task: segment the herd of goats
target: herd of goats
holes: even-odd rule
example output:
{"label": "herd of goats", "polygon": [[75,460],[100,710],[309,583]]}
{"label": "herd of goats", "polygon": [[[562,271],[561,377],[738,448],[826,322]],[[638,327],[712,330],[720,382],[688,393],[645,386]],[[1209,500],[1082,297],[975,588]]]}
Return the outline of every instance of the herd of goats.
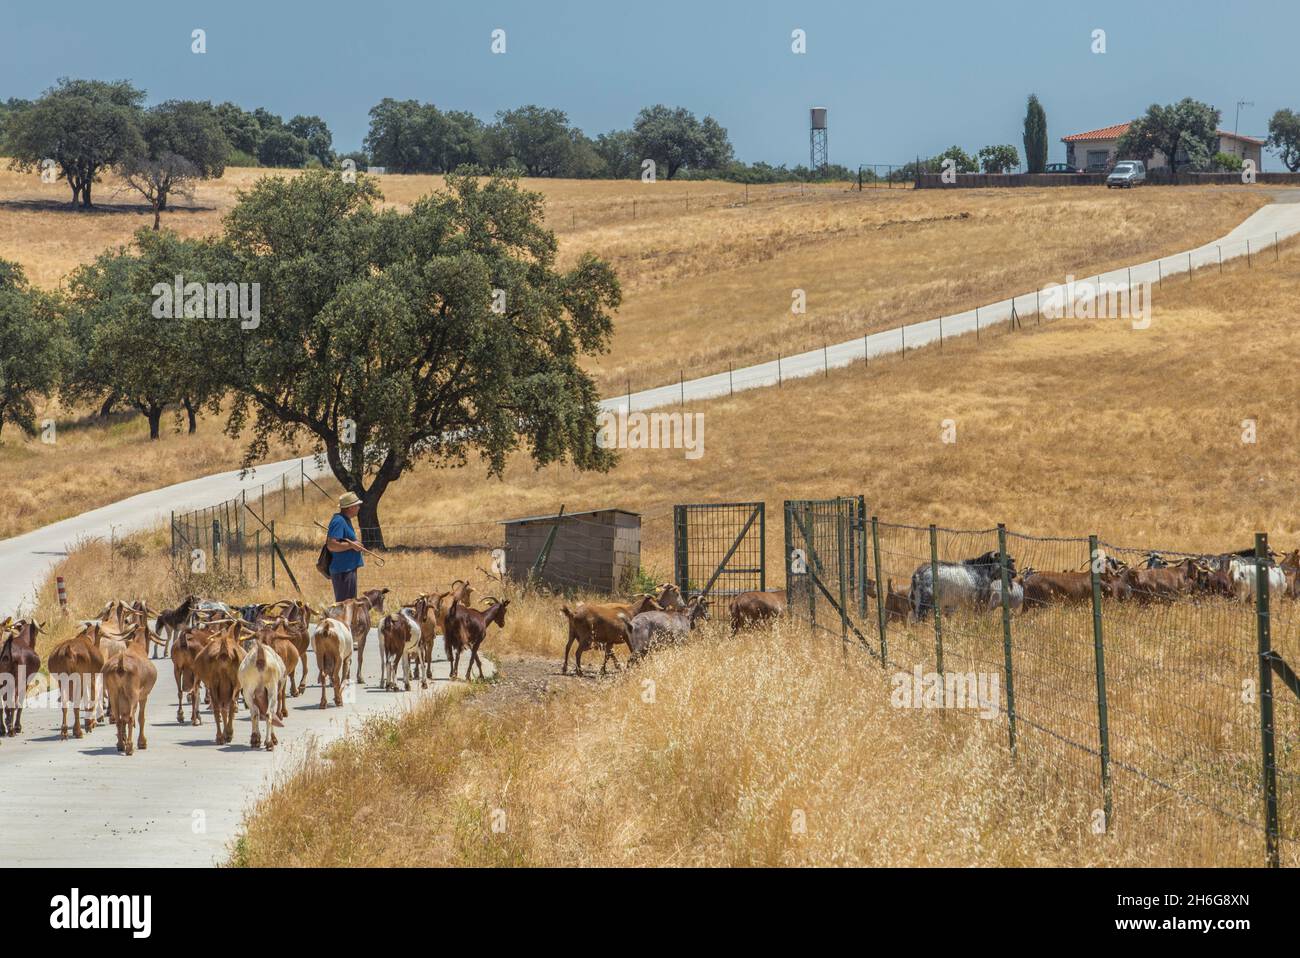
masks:
{"label": "herd of goats", "polygon": [[[147,747],[144,710],[159,675],[153,657],[169,655],[177,688],[177,722],[185,723],[184,706],[188,695],[191,725],[200,725],[199,697],[212,707],[218,745],[232,742],[234,717],[240,698],[252,717],[251,747],[271,750],[278,742],[275,730],[288,717],[287,698],[301,695],[307,686],[309,649],[314,654],[321,691],[320,708],[327,707],[330,688],[335,706],[344,705],[344,687],[351,683],[354,656],[359,680],[367,641],[373,624],[378,634],[382,688],[396,690],[399,670],[409,692],[413,676],[425,688],[431,678],[434,638],[442,636],[452,679],[457,678],[462,652],[469,651],[466,679],[483,668],[478,651],[492,623],[504,628],[509,601],[485,596],[474,608],[470,583],[459,580],[445,593],[425,594],[394,612],[384,614],[386,589],[370,589],[361,596],[318,610],[299,598],[240,606],[190,595],[176,608],[156,613],[143,601],[112,600],[96,618],[80,621],[73,637],[56,645],[45,659],[52,689],[57,688],[62,713],[61,740],[69,735],[68,710],[73,710],[72,735],[80,739],[105,717],[117,727],[117,750],[126,755]],[[0,735],[21,734],[22,708],[31,679],[37,678],[41,663],[34,646],[44,626],[32,618],[0,622],[0,680],[4,690]]]}
{"label": "herd of goats", "polygon": [[[1124,602],[1149,603],[1201,597],[1220,597],[1245,601],[1254,598],[1259,565],[1253,549],[1220,554],[1186,555],[1174,561],[1153,551],[1134,566],[1101,551],[1095,559],[1098,591],[1103,598]],[[887,580],[883,605],[889,618],[900,621],[921,620],[933,614],[936,607],[945,615],[962,606],[994,611],[1003,608],[1002,560],[999,551],[989,551],[969,560],[920,565],[912,575],[909,593],[894,592],[892,580]],[[1006,556],[1008,586],[1006,604],[1013,611],[1030,610],[1058,603],[1087,602],[1094,597],[1093,569],[1045,573],[1029,568],[1018,572],[1015,558]],[[1280,557],[1271,550],[1263,564],[1270,594],[1300,597],[1300,549]],[[868,582],[868,595],[875,597],[875,584]],[[938,598],[933,579],[938,572]]]}
{"label": "herd of goats", "polygon": [[[105,717],[117,727],[117,750],[126,755],[147,747],[144,709],[158,677],[155,656],[170,657],[177,693],[177,722],[200,725],[199,699],[212,707],[218,745],[233,741],[235,714],[241,699],[252,720],[251,748],[274,749],[277,729],[288,716],[287,698],[303,695],[308,680],[308,651],[314,655],[321,692],[320,707],[344,705],[344,687],[361,679],[365,649],[372,627],[376,630],[381,661],[380,688],[397,692],[399,671],[406,691],[431,681],[434,644],[441,637],[452,681],[458,680],[462,652],[470,652],[465,678],[485,675],[478,651],[493,624],[504,629],[510,600],[484,595],[475,607],[473,586],[457,579],[445,593],[425,594],[389,613],[384,608],[389,589],[370,589],[358,597],[318,610],[299,598],[239,606],[191,595],[175,608],[156,613],[142,601],[112,600],[95,619],[81,621],[74,636],[51,649],[45,664],[62,709],[61,740],[69,735],[68,711],[72,709],[72,736],[80,739]],[[709,616],[707,597],[684,598],[677,585],[668,582],[627,602],[580,602],[561,606],[568,632],[561,672],[567,675],[570,651],[576,646],[574,674],[582,675],[582,653],[593,646],[604,647],[603,675],[617,645],[626,645],[632,663],[658,644],[681,638]],[[1218,555],[1188,556],[1170,563],[1154,552],[1134,567],[1108,555],[1098,555],[1097,586],[1106,599],[1144,603],[1214,595],[1248,601],[1255,593],[1258,565],[1252,550]],[[1003,574],[1001,554],[993,550],[968,560],[921,565],[913,572],[908,593],[895,591],[891,578],[879,600],[888,619],[906,623],[963,608],[1002,609]],[[21,733],[23,703],[42,666],[35,641],[45,627],[33,618],[0,621],[0,736]],[[1007,556],[1008,606],[1015,612],[1055,603],[1088,602],[1095,594],[1092,570],[1056,572],[1020,571]],[[744,592],[729,600],[732,631],[772,620],[786,613],[785,591]],[[1281,557],[1271,553],[1263,565],[1270,592],[1300,598],[1300,549]],[[867,596],[877,598],[877,583],[867,580]]]}
{"label": "herd of goats", "polygon": [[[105,719],[117,727],[117,750],[127,756],[147,748],[145,708],[159,676],[154,658],[170,657],[177,694],[177,722],[198,726],[200,700],[212,708],[218,745],[233,741],[235,714],[241,701],[253,721],[249,746],[271,750],[278,744],[276,730],[288,716],[287,698],[301,696],[308,684],[308,651],[314,656],[321,693],[320,707],[342,706],[346,687],[361,680],[365,650],[372,628],[376,632],[381,662],[380,689],[397,691],[399,674],[406,692],[416,680],[424,689],[433,677],[434,642],[441,637],[451,680],[458,680],[462,653],[470,653],[464,678],[485,677],[479,650],[492,624],[504,629],[510,600],[483,595],[475,608],[475,589],[466,580],[456,580],[446,592],[422,595],[392,612],[384,612],[388,588],[369,589],[359,596],[318,610],[299,598],[239,606],[190,594],[174,609],[155,611],[143,601],[111,600],[96,618],[79,621],[75,635],[52,648],[45,661],[51,692],[57,690],[62,716],[60,739],[71,736],[80,739]],[[575,609],[563,608],[570,630],[563,671],[567,673],[569,649],[577,643],[575,674],[581,674],[581,653],[594,644],[606,645],[606,664],[612,656],[609,643],[624,643],[639,657],[660,637],[689,630],[707,614],[707,600],[682,601],[676,586],[667,584],[629,604],[578,602]],[[42,668],[35,641],[46,629],[34,618],[0,621],[0,736],[21,734],[23,705]]]}

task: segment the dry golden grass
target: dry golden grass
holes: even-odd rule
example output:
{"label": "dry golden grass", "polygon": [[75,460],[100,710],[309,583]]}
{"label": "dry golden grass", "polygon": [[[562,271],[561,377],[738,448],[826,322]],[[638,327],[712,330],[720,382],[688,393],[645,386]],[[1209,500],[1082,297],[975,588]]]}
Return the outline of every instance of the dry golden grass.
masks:
{"label": "dry golden grass", "polygon": [[[1225,233],[1268,199],[1264,190],[1156,187],[1131,192],[1084,188],[1068,189],[922,191],[879,189],[854,191],[844,184],[804,188],[787,184],[753,187],[714,182],[525,180],[524,186],[545,195],[548,221],[559,237],[562,263],[592,250],[613,263],[626,292],[610,353],[586,362],[606,393],[670,383],[684,366],[688,375],[703,375],[793,352],[1004,298],[1073,273],[1081,275],[1187,249]],[[0,256],[21,262],[35,283],[50,287],[107,247],[124,244],[150,218],[112,175],[97,189],[102,211],[85,215],[66,207],[63,187],[6,169],[0,169]],[[220,180],[198,184],[192,204],[183,202],[163,218],[166,226],[186,236],[214,234],[241,190],[278,171],[232,168]],[[386,204],[403,208],[444,184],[442,176],[379,176]],[[791,315],[793,289],[807,292],[807,315]]]}
{"label": "dry golden grass", "polygon": [[[10,424],[0,440],[0,484],[6,491],[6,505],[0,513],[0,538],[16,535],[148,490],[238,467],[243,445],[222,433],[223,418],[203,414],[196,434],[190,437],[168,414],[159,441],[149,441],[147,420],[133,413],[114,414],[107,420],[100,420],[87,409],[68,409],[50,400],[38,417],[55,419],[54,443],[27,437]],[[281,443],[274,443],[273,458],[289,457],[293,454]]]}
{"label": "dry golden grass", "polygon": [[793,627],[731,639],[710,631],[683,648],[664,651],[610,685],[575,688],[547,703],[496,711],[445,699],[404,719],[373,719],[362,733],[303,765],[299,773],[257,806],[234,850],[233,863],[252,866],[563,865],[1014,865],[1259,864],[1259,844],[1206,841],[1194,828],[1206,822],[1192,810],[1191,834],[1173,836],[1129,818],[1101,837],[1089,828],[1095,802],[1061,789],[1053,767],[1028,749],[1013,763],[1003,743],[1003,725],[959,714],[891,708],[887,676],[863,655],[841,656],[838,643]]}
{"label": "dry golden grass", "polygon": [[[1094,760],[1023,727],[1020,760],[1009,762],[1004,722],[889,708],[889,684],[868,657],[792,627],[788,634],[727,639],[713,633],[654,658],[628,677],[601,684],[575,683],[551,703],[477,711],[471,702],[442,702],[399,722],[380,720],[278,790],[252,816],[234,859],[241,864],[1260,864],[1262,839],[1215,812],[1117,770],[1114,833],[1098,838],[1089,827],[1099,802]],[[501,536],[491,518],[616,505],[644,512],[643,565],[668,570],[673,502],[764,498],[769,505],[769,568],[780,570],[780,500],[861,492],[884,519],[982,529],[1001,519],[1017,530],[1054,535],[1097,533],[1120,544],[1211,550],[1243,547],[1257,528],[1288,548],[1300,537],[1289,479],[1298,468],[1289,357],[1300,272],[1300,246],[1289,243],[1281,260],[1169,282],[1155,297],[1152,328],[1138,332],[1122,321],[1078,320],[969,340],[688,408],[706,415],[706,455],[690,462],[679,451],[627,452],[612,474],[595,476],[513,462],[504,482],[482,482],[482,468],[419,471],[393,486],[381,508],[390,542],[427,547],[395,552],[382,570],[368,565],[362,585],[394,584],[402,597],[471,573]],[[1232,697],[1251,674],[1248,616],[1239,607],[1218,604],[1159,614],[1126,609],[1109,614],[1115,759],[1173,780],[1196,798],[1254,819],[1251,711]],[[1071,614],[1019,628],[1040,642],[1018,648],[1017,688],[1027,720],[1049,716],[1084,743],[1094,721],[1087,622]],[[119,593],[174,599],[185,584],[168,573],[165,536],[153,535],[132,567],[100,543],[77,551],[62,567],[79,612]],[[535,597],[512,606],[509,627],[484,646],[488,656],[517,650],[559,658],[565,634],[553,601]],[[310,597],[325,585],[311,569],[318,535],[309,522],[332,510],[313,492],[277,521]],[[948,668],[1000,668],[997,620],[953,621],[948,631]],[[923,627],[892,632],[895,661],[928,663],[934,635]],[[1278,647],[1295,659],[1294,608],[1279,608]],[[909,575],[923,544],[895,543],[897,577]],[[1074,566],[1064,551],[1038,552],[1037,568]],[[215,587],[235,599],[272,596],[270,588]],[[1258,442],[1241,443],[1243,419],[1258,420]],[[939,441],[944,419],[956,421],[958,442]],[[1288,732],[1281,765],[1293,770],[1295,741]],[[645,678],[655,681],[655,704],[642,701]],[[796,809],[807,818],[805,835],[790,828]],[[505,832],[491,831],[496,808],[506,812]],[[1295,709],[1279,714],[1279,727],[1294,728]],[[56,608],[47,586],[41,615]],[[337,816],[314,815],[327,799]]]}

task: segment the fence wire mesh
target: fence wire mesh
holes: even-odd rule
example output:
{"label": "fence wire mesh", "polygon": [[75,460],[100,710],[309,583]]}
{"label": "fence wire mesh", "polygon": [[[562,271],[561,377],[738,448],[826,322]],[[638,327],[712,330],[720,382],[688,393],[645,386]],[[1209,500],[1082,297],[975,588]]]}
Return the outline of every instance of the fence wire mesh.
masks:
{"label": "fence wire mesh", "polygon": [[1155,830],[1179,842],[1219,850],[1230,844],[1273,861],[1277,842],[1300,841],[1300,692],[1291,669],[1300,658],[1297,598],[1300,555],[1287,566],[1265,560],[1267,618],[1253,589],[1256,560],[1123,547],[1083,539],[1038,537],[998,529],[964,530],[869,521],[851,499],[786,502],[788,603],[791,613],[824,632],[860,641],[897,675],[936,676],[943,704],[997,719],[1013,754],[1046,764],[1062,790],[1095,802],[1099,827]]}

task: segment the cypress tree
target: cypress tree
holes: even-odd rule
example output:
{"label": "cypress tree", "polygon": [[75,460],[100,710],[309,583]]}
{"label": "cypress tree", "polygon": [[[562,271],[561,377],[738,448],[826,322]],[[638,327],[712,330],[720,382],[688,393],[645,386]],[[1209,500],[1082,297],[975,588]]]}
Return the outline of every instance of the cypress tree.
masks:
{"label": "cypress tree", "polygon": [[1047,125],[1045,111],[1036,95],[1031,94],[1028,99],[1027,108],[1024,123],[1024,132],[1023,141],[1025,152],[1028,173],[1042,173],[1046,165],[1048,150]]}

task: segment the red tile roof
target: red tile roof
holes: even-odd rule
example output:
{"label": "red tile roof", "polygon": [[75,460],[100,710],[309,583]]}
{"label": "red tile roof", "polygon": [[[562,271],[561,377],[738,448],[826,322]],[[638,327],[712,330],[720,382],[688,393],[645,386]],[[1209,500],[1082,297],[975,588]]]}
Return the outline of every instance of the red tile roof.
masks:
{"label": "red tile roof", "polygon": [[[1101,140],[1118,139],[1130,126],[1129,122],[1085,132],[1062,137],[1062,142],[1072,142],[1092,140]],[[1261,146],[1265,144],[1264,140],[1222,130],[1217,130],[1217,134],[1221,137],[1226,137]]]}
{"label": "red tile roof", "polygon": [[1072,142],[1086,140],[1111,139],[1117,139],[1129,128],[1130,122],[1123,123],[1095,130],[1062,137],[1062,142]]}

